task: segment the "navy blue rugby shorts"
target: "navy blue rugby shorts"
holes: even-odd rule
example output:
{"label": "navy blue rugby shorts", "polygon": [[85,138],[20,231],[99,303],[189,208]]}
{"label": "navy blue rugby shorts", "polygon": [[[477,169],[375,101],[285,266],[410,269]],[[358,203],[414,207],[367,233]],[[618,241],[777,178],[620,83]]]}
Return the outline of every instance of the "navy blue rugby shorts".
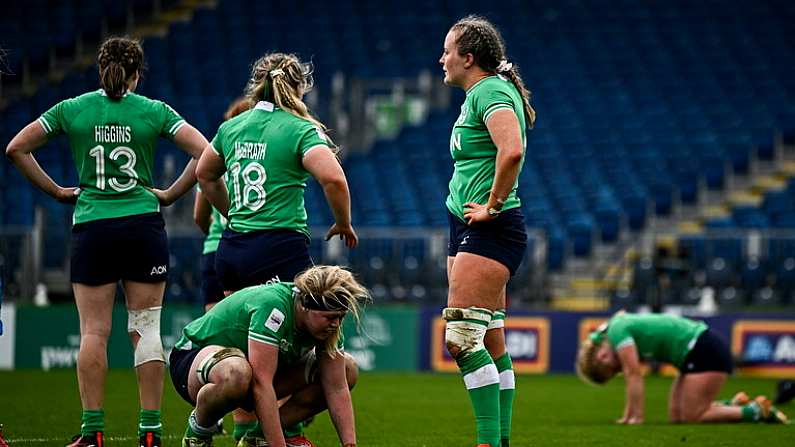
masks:
{"label": "navy blue rugby shorts", "polygon": [[215,269],[215,251],[202,255],[201,260],[201,291],[203,303],[205,305],[217,303],[221,301],[224,297],[224,289],[218,278]]}
{"label": "navy blue rugby shorts", "polygon": [[731,375],[733,369],[733,361],[731,352],[727,343],[722,336],[712,329],[706,329],[697,339],[695,344],[685,358],[681,367],[679,368],[682,374],[704,372],[724,372]]}
{"label": "navy blue rugby shorts", "polygon": [[215,258],[215,271],[224,291],[235,291],[247,287],[262,284],[275,279],[291,283],[298,274],[314,265],[309,252],[309,238],[299,231],[282,229],[264,230],[242,233],[227,229],[223,234]]}
{"label": "navy blue rugby shorts", "polygon": [[520,208],[513,208],[502,212],[492,221],[476,223],[470,226],[448,210],[449,232],[448,255],[453,257],[460,252],[465,252],[479,255],[496,261],[506,266],[512,277],[521,263],[527,246],[527,237],[525,229],[524,218]]}
{"label": "navy blue rugby shorts", "polygon": [[162,215],[158,212],[98,220],[73,225],[71,243],[71,282],[95,286],[118,282],[120,280],[128,280],[147,283],[155,283],[166,281],[168,275],[169,257],[167,236]]}

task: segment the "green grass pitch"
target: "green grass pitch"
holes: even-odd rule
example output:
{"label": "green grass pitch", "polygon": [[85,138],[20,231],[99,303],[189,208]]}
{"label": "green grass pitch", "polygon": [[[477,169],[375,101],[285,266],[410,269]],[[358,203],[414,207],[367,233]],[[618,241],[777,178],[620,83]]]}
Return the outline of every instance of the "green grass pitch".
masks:
{"label": "green grass pitch", "polygon": [[[620,416],[623,403],[623,383],[619,378],[605,387],[586,386],[572,375],[518,376],[512,445],[517,446],[689,446],[795,446],[795,425],[734,424],[712,425],[671,425],[666,423],[666,402],[670,378],[647,378],[646,423],[642,426],[618,426],[612,422]],[[427,374],[363,373],[353,394],[359,445],[368,447],[387,446],[435,447],[440,446],[474,447],[474,424],[467,396],[460,377],[456,375]],[[57,370],[48,372],[32,371],[0,372],[0,423],[5,424],[5,435],[11,446],[62,446],[78,430],[80,409],[74,371]],[[109,446],[135,446],[135,428],[137,420],[137,396],[133,371],[113,370],[108,375],[106,402],[106,438]],[[167,377],[163,408],[164,446],[179,446],[190,407],[176,395]],[[774,394],[775,380],[766,379],[731,378],[724,389],[726,398],[741,388],[751,394]],[[323,412],[305,432],[320,447],[340,445],[327,414]],[[234,446],[231,436],[216,437],[216,446]],[[782,408],[790,416],[795,415],[795,404],[788,404]]]}

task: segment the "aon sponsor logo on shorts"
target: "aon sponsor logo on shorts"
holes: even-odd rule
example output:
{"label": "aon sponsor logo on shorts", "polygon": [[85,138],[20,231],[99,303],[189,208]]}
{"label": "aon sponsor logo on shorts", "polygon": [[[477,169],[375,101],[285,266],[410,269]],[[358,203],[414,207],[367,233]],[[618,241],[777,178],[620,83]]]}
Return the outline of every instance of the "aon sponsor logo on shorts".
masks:
{"label": "aon sponsor logo on shorts", "polygon": [[160,266],[153,266],[150,272],[150,276],[158,275],[163,274],[167,272],[167,268],[165,264]]}

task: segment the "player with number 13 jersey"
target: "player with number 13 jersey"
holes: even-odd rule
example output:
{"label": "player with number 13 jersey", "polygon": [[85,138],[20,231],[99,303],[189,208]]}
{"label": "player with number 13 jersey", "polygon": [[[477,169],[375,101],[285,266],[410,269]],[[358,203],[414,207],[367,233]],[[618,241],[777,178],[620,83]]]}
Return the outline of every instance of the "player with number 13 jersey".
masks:
{"label": "player with number 13 jersey", "polygon": [[[160,337],[160,315],[169,264],[167,236],[160,206],[169,205],[192,188],[196,181],[195,172],[196,161],[208,143],[206,139],[167,104],[135,94],[144,65],[143,50],[139,42],[128,38],[109,38],[100,46],[97,59],[101,89],[61,101],[20,131],[8,145],[6,154],[29,181],[58,201],[75,205],[71,242],[71,280],[80,319],[81,341],[76,366],[82,407],[81,430],[67,447],[102,446],[104,429],[104,391],[107,342],[117,284],[121,280],[128,312],[128,332],[133,345],[140,404],[138,432],[141,447],[159,447],[161,434],[160,409],[165,358]],[[34,159],[33,151],[63,133],[67,136],[79,176],[79,188],[59,186]],[[166,191],[153,188],[152,175],[156,145],[160,137],[167,138],[193,157],[177,180]]]}
{"label": "player with number 13 jersey", "polygon": [[73,98],[61,101],[43,114],[38,121],[49,137],[67,133],[73,156],[76,161],[81,191],[77,199],[74,215],[74,223],[78,224],[95,220],[158,212],[160,205],[157,197],[146,188],[153,188],[152,171],[157,140],[161,136],[171,139],[186,122],[181,116],[165,103],[129,92],[119,101],[109,100],[105,91],[101,89]]}

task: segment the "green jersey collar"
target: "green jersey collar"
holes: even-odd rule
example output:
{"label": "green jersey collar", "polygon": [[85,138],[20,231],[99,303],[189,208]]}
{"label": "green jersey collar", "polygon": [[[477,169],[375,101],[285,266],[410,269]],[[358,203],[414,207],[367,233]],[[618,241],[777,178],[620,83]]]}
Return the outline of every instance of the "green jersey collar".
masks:
{"label": "green jersey collar", "polygon": [[466,90],[466,94],[467,96],[480,84],[484,81],[492,77],[497,76],[495,75],[489,75],[479,80],[468,89]]}

